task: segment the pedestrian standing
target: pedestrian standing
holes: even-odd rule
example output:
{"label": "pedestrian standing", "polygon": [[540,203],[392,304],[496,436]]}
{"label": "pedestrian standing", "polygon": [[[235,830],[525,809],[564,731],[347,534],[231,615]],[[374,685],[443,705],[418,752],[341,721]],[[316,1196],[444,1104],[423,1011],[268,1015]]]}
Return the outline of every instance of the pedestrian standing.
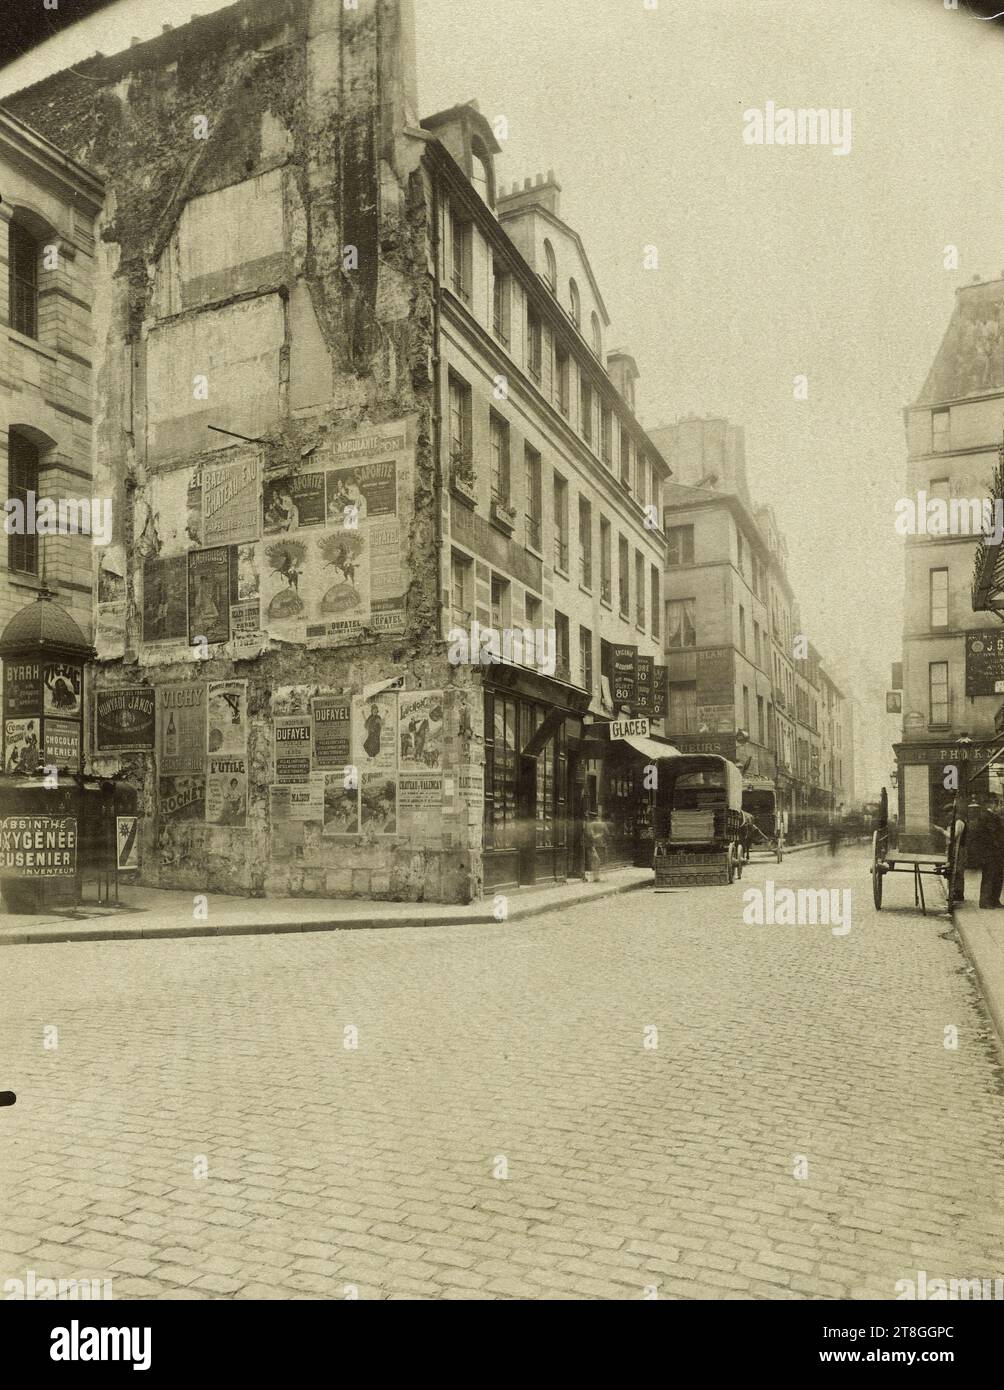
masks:
{"label": "pedestrian standing", "polygon": [[[1002,906],[1000,899],[1002,885],[1004,881],[1004,825],[991,799],[984,796],[978,803],[976,812],[970,818],[966,834],[965,855],[969,864],[981,870],[979,907],[989,909]],[[961,895],[956,892],[955,897],[961,899]]]}

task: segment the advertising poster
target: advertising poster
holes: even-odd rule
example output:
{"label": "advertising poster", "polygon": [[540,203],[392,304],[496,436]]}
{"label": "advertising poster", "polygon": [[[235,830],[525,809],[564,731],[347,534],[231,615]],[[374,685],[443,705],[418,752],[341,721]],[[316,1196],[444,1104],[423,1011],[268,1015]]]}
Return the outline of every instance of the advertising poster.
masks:
{"label": "advertising poster", "polygon": [[38,661],[8,660],[4,662],[3,712],[7,716],[12,717],[40,715],[42,707],[42,666]]}
{"label": "advertising poster", "polygon": [[364,526],[354,529],[339,528],[327,531],[316,539],[313,553],[314,565],[310,590],[312,601],[306,638],[326,637],[340,641],[348,640],[370,624],[371,610],[371,568],[369,554],[370,538]]}
{"label": "advertising poster", "polygon": [[653,680],[653,717],[659,719],[666,719],[668,715],[668,667],[656,665],[654,669]]}
{"label": "advertising poster", "polygon": [[207,751],[210,755],[225,756],[244,756],[247,749],[247,681],[220,681],[209,683],[207,697]]}
{"label": "advertising poster", "polygon": [[309,783],[299,784],[273,785],[269,787],[270,817],[273,825],[291,822],[322,822],[324,813],[324,776],[312,776]]}
{"label": "advertising poster", "polygon": [[1004,630],[999,629],[981,630],[967,631],[965,638],[965,691],[967,698],[1004,693]]}
{"label": "advertising poster", "polygon": [[247,817],[247,757],[211,757],[208,761],[205,795],[205,818],[207,823],[225,826],[245,826]]}
{"label": "advertising poster", "polygon": [[159,769],[162,778],[170,774],[189,773],[203,774],[205,766],[206,732],[206,685],[200,682],[165,684],[157,688],[157,746]]}
{"label": "advertising poster", "polygon": [[636,646],[615,644],[612,648],[611,659],[611,691],[613,703],[616,707],[629,706],[634,704],[637,692],[637,650]]}
{"label": "advertising poster", "polygon": [[160,776],[158,783],[158,809],[161,822],[171,824],[181,821],[200,821],[204,820],[205,794],[205,779],[201,776],[186,775],[182,776]]}
{"label": "advertising poster", "polygon": [[68,768],[79,772],[81,761],[81,726],[78,722],[46,718],[44,725],[44,762],[60,769]]}
{"label": "advertising poster", "polygon": [[262,490],[263,532],[267,535],[295,531],[299,528],[325,524],[325,480],[323,471],[292,475],[267,481]]}
{"label": "advertising poster", "polygon": [[186,640],[188,632],[188,555],[182,555],[166,558],[146,559],[143,568],[143,641],[148,642]]}
{"label": "advertising poster", "polygon": [[332,771],[342,769],[351,762],[351,723],[352,703],[351,696],[318,696],[311,701],[311,708],[313,736],[312,757],[312,768],[316,771]]}
{"label": "advertising poster", "polygon": [[80,664],[48,662],[43,667],[43,714],[67,718],[79,718],[81,714],[83,673]]}
{"label": "advertising poster", "polygon": [[95,631],[95,647],[98,660],[110,660],[123,657],[125,648],[126,604],[126,562],[124,546],[118,544],[107,546],[102,554],[98,578],[98,586]]}
{"label": "advertising poster", "polygon": [[400,742],[399,765],[401,771],[418,771],[441,767],[443,752],[443,692],[439,690],[424,691],[402,692],[399,696],[399,738]]}
{"label": "advertising poster", "polygon": [[203,545],[215,547],[257,540],[260,533],[260,501],[261,453],[257,451],[219,463],[208,463],[203,467],[201,496]]}
{"label": "advertising poster", "polygon": [[732,648],[727,648],[699,650],[696,654],[697,702],[699,706],[732,706],[734,694],[734,665]]}
{"label": "advertising poster", "polygon": [[139,817],[135,815],[116,816],[117,867],[119,872],[129,872],[139,869]]}
{"label": "advertising poster", "polygon": [[342,835],[353,835],[359,833],[359,790],[346,788],[344,774],[336,773],[325,774],[323,797],[323,836],[327,838]]}
{"label": "advertising poster", "polygon": [[636,678],[637,688],[636,692],[635,707],[638,714],[645,716],[653,714],[654,658],[639,654],[637,659]]}
{"label": "advertising poster", "polygon": [[4,769],[8,772],[33,773],[40,764],[40,719],[19,719],[4,719]]}
{"label": "advertising poster", "polygon": [[113,688],[95,691],[95,751],[136,751],[153,749],[155,742],[155,690],[149,686]]}
{"label": "advertising poster", "polygon": [[77,852],[77,822],[75,818],[38,815],[7,816],[0,821],[0,876],[18,878],[72,877],[76,872]]}
{"label": "advertising poster", "polygon": [[273,721],[274,751],[274,782],[278,784],[307,783],[311,773],[311,720],[309,715],[277,716]]}
{"label": "advertising poster", "polygon": [[230,635],[229,615],[230,605],[230,549],[225,546],[211,549],[188,552],[188,642],[194,645],[200,638],[211,644],[227,642]]}
{"label": "advertising poster", "polygon": [[429,774],[401,772],[398,777],[398,833],[438,840],[442,833],[442,810],[443,788],[441,774]]}
{"label": "advertising poster", "polygon": [[397,833],[397,780],[395,776],[382,772],[365,772],[361,774],[359,791],[360,827],[363,832],[392,835]]}
{"label": "advertising poster", "polygon": [[[261,632],[260,586],[255,545],[239,545],[231,550],[230,639],[231,651],[235,658],[257,656],[266,645]],[[236,594],[234,571],[236,562]]]}
{"label": "advertising poster", "polygon": [[390,691],[365,700],[356,697],[353,701],[353,761],[362,775],[373,770],[396,771],[398,763],[397,731],[398,695]]}
{"label": "advertising poster", "polygon": [[301,643],[306,639],[307,607],[304,595],[312,591],[313,580],[306,577],[312,537],[310,532],[301,531],[263,542],[263,561],[260,573],[262,627],[279,640]]}

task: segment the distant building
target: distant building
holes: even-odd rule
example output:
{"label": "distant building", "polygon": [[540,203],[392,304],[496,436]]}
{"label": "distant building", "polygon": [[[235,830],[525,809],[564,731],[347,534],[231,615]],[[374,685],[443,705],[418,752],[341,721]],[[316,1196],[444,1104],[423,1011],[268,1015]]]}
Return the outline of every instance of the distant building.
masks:
{"label": "distant building", "polygon": [[995,757],[995,717],[1004,704],[1004,608],[999,543],[980,544],[983,502],[1002,495],[999,463],[1004,416],[1004,279],[961,286],[941,346],[916,402],[904,411],[907,445],[907,474],[903,507],[906,575],[903,644],[902,741],[896,745],[900,833],[926,835],[931,821],[943,821],[956,786],[967,796],[1004,789],[1002,766]]}
{"label": "distant building", "polygon": [[769,508],[754,509],[747,485],[743,429],[723,420],[692,417],[650,432],[674,471],[664,491],[664,517],[668,544],[666,578],[666,654],[669,688],[668,737],[679,748],[718,752],[746,767],[747,774],[775,783],[779,802],[796,834],[850,806],[853,795],[853,745],[847,701],[840,687],[824,670],[819,652],[802,632],[797,603],[786,573],[787,547]]}

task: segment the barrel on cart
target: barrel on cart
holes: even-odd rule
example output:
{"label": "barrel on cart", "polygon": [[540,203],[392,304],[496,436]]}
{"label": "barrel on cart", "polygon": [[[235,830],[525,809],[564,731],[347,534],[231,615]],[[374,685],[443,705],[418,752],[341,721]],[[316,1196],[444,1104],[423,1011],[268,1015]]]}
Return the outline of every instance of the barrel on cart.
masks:
{"label": "barrel on cart", "polygon": [[731,883],[736,876],[741,877],[743,862],[740,839],[743,822],[742,805],[742,773],[736,765],[723,757],[708,754],[676,755],[659,760],[656,790],[654,863],[656,889]]}

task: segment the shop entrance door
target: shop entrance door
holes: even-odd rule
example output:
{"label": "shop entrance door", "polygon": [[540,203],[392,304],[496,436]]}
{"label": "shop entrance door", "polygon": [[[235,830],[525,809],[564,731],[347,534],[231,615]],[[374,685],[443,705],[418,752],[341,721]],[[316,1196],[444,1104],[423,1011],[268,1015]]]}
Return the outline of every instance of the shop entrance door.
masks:
{"label": "shop entrance door", "polygon": [[520,754],[517,787],[518,825],[518,846],[519,858],[518,879],[519,885],[530,884],[536,882],[537,816],[537,758]]}

